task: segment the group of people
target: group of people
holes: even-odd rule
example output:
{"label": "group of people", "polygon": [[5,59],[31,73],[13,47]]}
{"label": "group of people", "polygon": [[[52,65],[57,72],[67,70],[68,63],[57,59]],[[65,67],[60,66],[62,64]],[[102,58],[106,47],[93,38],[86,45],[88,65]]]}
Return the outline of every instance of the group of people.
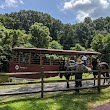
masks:
{"label": "group of people", "polygon": [[[93,70],[93,63],[92,65],[93,61],[94,58],[87,57],[83,55],[83,56],[80,57],[75,59],[76,58],[68,59],[65,63],[65,60],[62,60],[62,64],[59,65],[62,65],[63,68],[62,69],[63,71],[68,70],[70,71],[73,70],[75,71],[74,76],[75,74],[75,87],[77,87],[76,91],[79,92],[79,91],[78,87],[82,87],[82,80],[81,82],[82,78],[82,74],[85,73],[87,73],[90,69],[91,71],[91,67]],[[99,57],[95,58],[96,59],[99,64],[100,62],[101,61],[97,58]],[[64,76],[67,78],[65,79],[69,78],[68,79],[70,78],[66,77],[67,76],[71,75],[69,74]]]}
{"label": "group of people", "polygon": [[[71,69],[76,71],[75,76],[76,81],[75,82],[75,87],[82,87],[82,83],[81,78],[82,80],[82,75],[85,71],[85,73],[88,72],[88,68],[86,66],[86,61],[87,59],[84,55],[81,60],[81,58],[78,58],[75,63],[74,59],[73,61],[72,59],[73,63],[75,64],[71,65],[72,64],[68,62],[72,60],[70,60],[66,63],[65,62],[65,66],[68,68],[72,68]],[[79,92],[79,89],[76,89],[77,92]],[[83,61],[82,62],[82,60],[83,60]]]}

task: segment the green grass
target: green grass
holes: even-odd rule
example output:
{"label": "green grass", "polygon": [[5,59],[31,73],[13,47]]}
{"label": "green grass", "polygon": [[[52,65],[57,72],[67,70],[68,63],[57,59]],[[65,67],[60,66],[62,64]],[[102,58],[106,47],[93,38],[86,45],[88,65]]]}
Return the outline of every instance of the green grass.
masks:
{"label": "green grass", "polygon": [[9,80],[9,76],[6,76],[0,75],[0,83],[4,82],[8,82]]}
{"label": "green grass", "polygon": [[[1,97],[0,100],[0,110],[88,110],[93,107],[106,103],[110,101],[110,87],[102,89],[100,93],[97,92],[97,89],[94,89],[80,90],[80,93],[76,93],[75,91],[68,92],[46,93],[45,92],[44,97],[43,99],[39,98],[41,97],[40,94],[27,95],[19,96],[15,96],[11,97],[9,96]],[[58,75],[57,77],[46,78],[43,80],[61,80]],[[83,75],[83,79],[84,78],[90,77],[88,78],[94,77],[91,75]],[[63,77],[62,79],[64,80],[65,78]],[[9,87],[8,85],[7,87]],[[74,77],[73,78],[74,80]]]}
{"label": "green grass", "polygon": [[[65,79],[64,75],[61,79],[59,76],[55,76],[57,77],[44,78],[44,80],[65,80]],[[85,73],[81,76],[83,76],[83,78],[93,78],[93,74]],[[72,77],[72,79],[76,79],[75,78],[74,74],[73,76],[70,76],[70,80],[71,78]]]}
{"label": "green grass", "polygon": [[103,88],[100,94],[94,89],[88,90],[81,90],[80,93],[75,93],[74,91],[70,92],[66,92],[52,93],[46,93],[43,99],[40,98],[40,95],[27,95],[23,96],[9,97],[4,97],[0,99],[0,110],[88,110],[93,107],[103,104],[109,101],[110,101],[110,88],[105,88],[104,90]]}
{"label": "green grass", "polygon": [[59,76],[56,76],[56,77],[44,78],[44,80],[65,80],[65,79],[64,75],[61,79]]}

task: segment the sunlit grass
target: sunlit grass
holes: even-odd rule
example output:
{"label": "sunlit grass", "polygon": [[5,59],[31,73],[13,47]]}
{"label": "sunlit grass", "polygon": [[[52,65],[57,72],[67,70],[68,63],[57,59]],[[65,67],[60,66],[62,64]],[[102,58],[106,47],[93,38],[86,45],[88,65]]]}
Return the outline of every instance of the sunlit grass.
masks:
{"label": "sunlit grass", "polygon": [[[65,79],[64,75],[61,79],[59,76],[55,76],[57,77],[44,78],[44,80],[65,80]],[[93,74],[87,73],[83,73],[82,76],[84,79],[87,78],[93,78]],[[71,79],[75,79],[75,75],[71,75],[70,78]]]}
{"label": "sunlit grass", "polygon": [[59,76],[56,76],[56,77],[44,78],[44,80],[65,80],[65,79],[64,75],[61,79]]}
{"label": "sunlit grass", "polygon": [[0,83],[4,82],[8,82],[9,80],[9,76],[6,76],[0,75]]}
{"label": "sunlit grass", "polygon": [[[0,102],[0,110],[90,110],[88,109],[105,103],[110,101],[110,88],[108,87],[109,88],[101,89],[103,90],[99,93],[98,94],[97,89],[94,89],[80,90],[80,93],[76,93],[75,91],[67,92],[48,93],[45,93],[43,99],[39,98],[41,97],[39,94],[33,95],[16,96],[10,97],[1,97]],[[56,77],[45,78],[44,80],[62,80],[58,77],[60,76],[56,76]],[[94,76],[91,74],[85,74],[84,73],[83,78],[90,78]],[[66,77],[61,78],[64,80],[65,78]],[[6,87],[9,88],[9,86]],[[27,86],[29,85],[24,85]],[[39,81],[38,79],[37,81]],[[74,80],[74,77],[73,78]]]}
{"label": "sunlit grass", "polygon": [[70,92],[50,93],[45,93],[44,97],[45,98],[41,99],[39,94],[37,95],[31,95],[11,97],[2,97],[2,99],[0,99],[0,110],[88,110],[93,107],[103,104],[109,101],[110,101],[110,88],[104,88],[106,89],[102,89],[101,93],[98,93],[96,89],[81,90],[80,93],[75,93],[74,91]]}

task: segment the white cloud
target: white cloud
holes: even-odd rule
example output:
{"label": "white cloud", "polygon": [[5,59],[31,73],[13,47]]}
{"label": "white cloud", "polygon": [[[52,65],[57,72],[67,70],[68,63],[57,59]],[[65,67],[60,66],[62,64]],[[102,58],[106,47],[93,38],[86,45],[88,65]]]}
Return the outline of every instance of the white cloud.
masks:
{"label": "white cloud", "polygon": [[20,4],[24,4],[25,3],[21,0],[19,0]]}
{"label": "white cloud", "polygon": [[76,12],[76,20],[79,22],[83,21],[85,17],[92,17],[90,18],[95,19],[99,17],[103,17],[110,16],[110,10],[109,12],[110,8],[110,0],[70,0],[69,2],[65,2],[63,5],[63,10],[73,10],[71,11]]}
{"label": "white cloud", "polygon": [[25,3],[21,0],[5,0],[4,3],[3,2],[0,6],[0,8],[5,8],[18,7],[18,5],[23,4]]}

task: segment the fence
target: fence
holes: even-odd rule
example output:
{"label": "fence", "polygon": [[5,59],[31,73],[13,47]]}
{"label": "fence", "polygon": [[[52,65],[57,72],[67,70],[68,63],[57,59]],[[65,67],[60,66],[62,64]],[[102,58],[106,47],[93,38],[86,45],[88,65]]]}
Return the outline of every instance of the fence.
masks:
{"label": "fence", "polygon": [[79,80],[80,79],[68,80],[71,81],[85,81],[90,80],[94,81],[92,80],[97,80],[98,83],[96,84],[98,85],[85,87],[69,88],[66,88],[62,90],[61,89],[57,90],[51,90],[45,91],[44,88],[44,84],[47,83],[62,82],[67,82],[67,80],[50,80],[44,81],[44,78],[46,73],[50,74],[54,74],[58,73],[62,74],[66,73],[64,74],[73,73],[79,73],[76,71],[44,71],[38,72],[28,73],[30,72],[24,73],[15,73],[17,74],[13,73],[0,73],[0,75],[5,76],[22,75],[20,74],[25,75],[31,75],[38,74],[42,74],[41,77],[41,81],[33,82],[32,81],[26,82],[12,83],[14,82],[10,83],[0,83],[0,87],[2,84],[2,86],[9,85],[16,85],[29,84],[33,84],[40,83],[41,85],[41,90],[39,91],[30,92],[26,92],[10,93],[6,93],[0,94],[0,96],[13,95],[26,94],[37,93],[41,93],[41,98],[45,97],[44,96],[44,93],[47,92],[52,92],[63,91],[67,91],[79,89],[86,89],[93,88],[97,88],[98,92],[100,92],[102,86],[103,87],[108,87],[109,85],[110,84],[102,85],[101,84],[101,79],[110,79],[107,77],[101,78],[101,73],[104,72],[108,72],[109,74],[110,70],[110,69],[106,69],[108,70],[93,70],[89,71],[89,73],[96,72],[98,72],[98,77],[96,78],[87,78]]}

